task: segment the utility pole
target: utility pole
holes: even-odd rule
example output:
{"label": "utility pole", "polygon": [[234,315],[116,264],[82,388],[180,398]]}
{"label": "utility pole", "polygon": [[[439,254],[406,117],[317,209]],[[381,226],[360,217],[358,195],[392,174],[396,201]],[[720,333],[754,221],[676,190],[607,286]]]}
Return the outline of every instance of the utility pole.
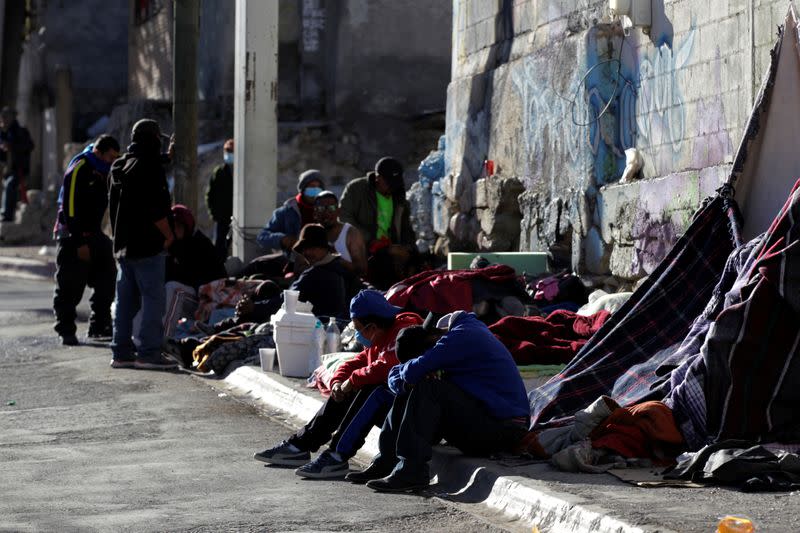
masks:
{"label": "utility pole", "polygon": [[262,253],[254,240],[258,230],[276,206],[277,184],[277,119],[278,49],[278,1],[236,0],[235,49],[234,142],[234,203],[232,227],[233,231],[233,254],[246,262]]}
{"label": "utility pole", "polygon": [[197,93],[197,74],[198,70],[197,57],[199,30],[199,0],[174,0],[173,25],[173,119],[175,138],[175,154],[173,164],[175,180],[174,199],[188,206],[197,216],[198,200],[197,159],[198,126]]}

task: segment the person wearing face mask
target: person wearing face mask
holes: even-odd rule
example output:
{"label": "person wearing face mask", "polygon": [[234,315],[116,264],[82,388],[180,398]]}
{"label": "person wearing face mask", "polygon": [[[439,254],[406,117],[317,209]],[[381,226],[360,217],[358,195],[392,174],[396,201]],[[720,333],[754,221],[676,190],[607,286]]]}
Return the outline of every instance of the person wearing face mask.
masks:
{"label": "person wearing face mask", "polygon": [[[422,318],[414,313],[407,313],[389,303],[380,292],[373,290],[362,290],[350,301],[350,316],[356,328],[356,337],[365,348],[353,358],[340,366],[331,380],[331,395],[311,420],[297,432],[281,443],[254,455],[254,459],[271,464],[286,466],[297,466],[296,475],[309,478],[342,478],[349,471],[349,461],[363,444],[371,427],[382,424],[391,404],[382,398],[388,394],[387,379],[390,369],[399,362],[394,351],[398,333],[405,328],[422,324]],[[311,454],[330,441],[328,448],[311,462]]]}
{"label": "person wearing face mask", "polygon": [[233,212],[233,169],[234,143],[233,139],[228,139],[223,145],[223,164],[218,166],[214,170],[207,189],[205,198],[208,211],[215,225],[214,230],[214,244],[218,253],[223,259],[227,258],[230,241],[228,236]]}
{"label": "person wearing face mask", "polygon": [[[162,318],[165,308],[165,256],[175,239],[170,223],[171,211],[171,200],[164,167],[165,157],[161,152],[161,131],[158,123],[150,119],[140,119],[132,128],[132,141],[124,155],[111,165],[109,200],[114,253],[118,262],[118,272],[116,284],[116,300],[111,348],[113,357],[111,364],[112,368],[174,369],[178,364],[160,355],[163,336]],[[137,311],[141,311],[141,321],[137,332],[133,331],[133,321]],[[132,340],[134,333],[141,342],[137,350]],[[168,153],[174,150],[171,144]]]}
{"label": "person wearing face mask", "polygon": [[315,200],[314,213],[315,221],[320,224],[326,229],[328,241],[333,245],[336,251],[340,256],[345,267],[356,275],[362,277],[366,275],[367,265],[366,247],[360,231],[349,223],[344,223],[339,219],[340,209],[338,199],[332,191],[323,191]]}
{"label": "person wearing face mask", "polygon": [[257,236],[257,242],[266,252],[281,250],[287,257],[297,241],[301,228],[306,225],[314,222],[314,199],[323,191],[324,185],[323,177],[320,171],[312,169],[304,172],[299,176],[296,196],[289,199],[280,207],[276,209],[264,227]]}
{"label": "person wearing face mask", "polygon": [[64,345],[77,345],[76,328],[76,308],[87,285],[93,288],[89,321],[88,339],[110,338],[112,326],[110,309],[114,296],[114,281],[116,274],[111,241],[102,231],[103,218],[108,206],[108,175],[111,165],[119,156],[120,146],[116,139],[106,134],[100,136],[83,151],[72,159],[65,173],[57,202],[58,210],[54,230],[54,237],[57,241],[55,286],[53,305],[56,322],[54,328]]}

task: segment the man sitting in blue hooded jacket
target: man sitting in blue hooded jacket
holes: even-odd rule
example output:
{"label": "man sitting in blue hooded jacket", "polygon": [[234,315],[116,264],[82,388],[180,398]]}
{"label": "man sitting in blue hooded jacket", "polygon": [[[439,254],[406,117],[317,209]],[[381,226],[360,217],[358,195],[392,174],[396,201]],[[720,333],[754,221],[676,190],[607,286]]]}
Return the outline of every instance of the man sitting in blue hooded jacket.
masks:
{"label": "man sitting in blue hooded jacket", "polygon": [[459,311],[440,318],[436,328],[414,327],[404,329],[398,337],[396,352],[401,363],[390,370],[388,381],[390,389],[397,395],[394,404],[382,427],[379,443],[379,453],[365,472],[351,473],[346,479],[355,482],[366,482],[371,489],[387,492],[402,492],[418,490],[427,486],[430,480],[429,467],[433,445],[443,439],[469,456],[484,456],[513,449],[528,430],[529,410],[526,389],[511,355],[503,345],[474,314]]}

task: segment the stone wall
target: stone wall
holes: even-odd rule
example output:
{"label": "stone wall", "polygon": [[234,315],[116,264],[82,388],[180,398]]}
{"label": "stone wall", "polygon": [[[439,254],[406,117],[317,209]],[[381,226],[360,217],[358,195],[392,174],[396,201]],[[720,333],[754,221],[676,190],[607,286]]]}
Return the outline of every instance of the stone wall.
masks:
{"label": "stone wall", "polygon": [[[442,184],[472,182],[485,178],[482,161],[493,160],[499,179],[517,178],[526,190],[518,199],[523,216],[519,229],[519,249],[552,251],[557,260],[578,271],[635,278],[648,273],[684,229],[693,210],[725,180],[758,86],[766,69],[777,25],[782,23],[788,3],[776,0],[690,2],[686,0],[653,1],[653,23],[648,35],[636,28],[627,37],[608,15],[605,1],[483,0],[453,0],[453,77],[448,87],[446,169],[455,178]],[[618,184],[626,164],[625,149],[636,148],[644,164],[637,183]],[[497,249],[498,241],[475,241],[479,247]],[[473,205],[459,214],[476,217]]]}
{"label": "stone wall", "polygon": [[147,18],[137,17],[136,12],[138,0],[129,0],[128,78],[128,101],[149,100],[172,100],[173,2],[165,0],[147,0],[153,11]]}

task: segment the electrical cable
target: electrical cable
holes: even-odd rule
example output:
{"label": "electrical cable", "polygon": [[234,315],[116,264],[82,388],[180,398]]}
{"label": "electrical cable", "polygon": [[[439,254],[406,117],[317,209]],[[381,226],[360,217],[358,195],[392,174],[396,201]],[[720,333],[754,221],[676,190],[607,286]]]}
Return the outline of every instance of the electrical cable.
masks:
{"label": "electrical cable", "polygon": [[[588,68],[577,84],[573,93],[572,98],[568,98],[559,93],[552,84],[552,80],[555,79],[553,75],[556,65],[562,64],[559,59],[561,54],[561,50],[556,56],[557,61],[554,61],[551,69],[550,84],[550,90],[559,98],[570,103],[570,117],[574,125],[581,127],[587,127],[592,126],[598,122],[611,108],[617,96],[621,85],[620,80],[624,80],[624,86],[632,87],[635,93],[637,88],[633,82],[622,75],[622,64],[621,60],[622,52],[625,44],[626,34],[623,32],[617,59],[613,58],[601,61]],[[584,123],[576,120],[575,111],[578,101],[579,92],[583,89],[586,80],[596,68],[615,62],[617,66],[613,90],[608,100],[603,106],[601,110],[593,120]],[[561,49],[563,49],[564,45],[562,41]]]}

